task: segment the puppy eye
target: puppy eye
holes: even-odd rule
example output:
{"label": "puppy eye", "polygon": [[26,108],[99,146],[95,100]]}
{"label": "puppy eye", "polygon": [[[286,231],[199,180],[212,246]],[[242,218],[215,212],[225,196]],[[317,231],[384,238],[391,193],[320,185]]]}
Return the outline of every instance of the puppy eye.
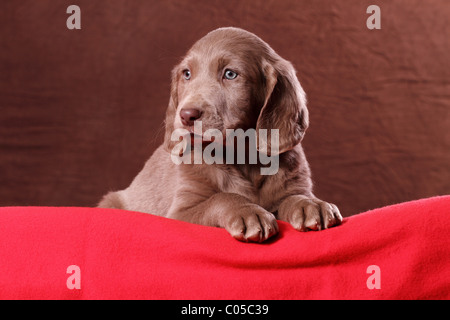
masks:
{"label": "puppy eye", "polygon": [[238,75],[237,73],[229,69],[227,69],[224,74],[224,78],[228,80],[232,80],[236,78]]}
{"label": "puppy eye", "polygon": [[186,80],[190,80],[191,76],[191,74],[190,70],[186,70],[188,69],[184,70],[183,71],[183,75]]}

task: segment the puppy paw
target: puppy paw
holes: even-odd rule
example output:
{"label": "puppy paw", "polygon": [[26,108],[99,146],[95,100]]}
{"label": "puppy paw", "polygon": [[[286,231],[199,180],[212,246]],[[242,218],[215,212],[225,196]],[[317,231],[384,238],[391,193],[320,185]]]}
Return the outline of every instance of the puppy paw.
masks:
{"label": "puppy paw", "polygon": [[263,242],[279,232],[278,225],[275,216],[258,205],[250,205],[243,208],[237,212],[232,214],[225,227],[226,229],[235,239],[246,242]]}
{"label": "puppy paw", "polygon": [[317,231],[340,225],[343,219],[336,205],[326,202],[316,198],[309,198],[302,196],[291,196],[284,201],[281,205],[278,212],[279,216],[279,219],[290,223],[296,230],[303,231]]}

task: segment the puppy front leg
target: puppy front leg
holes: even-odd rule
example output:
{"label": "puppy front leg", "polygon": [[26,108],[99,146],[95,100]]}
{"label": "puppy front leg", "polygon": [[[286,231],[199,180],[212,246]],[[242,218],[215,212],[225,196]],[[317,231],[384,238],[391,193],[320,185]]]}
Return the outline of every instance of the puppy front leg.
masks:
{"label": "puppy front leg", "polygon": [[192,207],[184,207],[175,203],[169,211],[168,217],[193,223],[209,226],[215,226],[225,228],[235,239],[246,242],[261,242],[266,240],[277,233],[279,229],[274,215],[258,205],[251,202],[246,198],[240,195],[232,193],[217,193],[205,200]]}
{"label": "puppy front leg", "polygon": [[309,197],[301,195],[292,195],[283,200],[278,210],[278,219],[288,222],[297,230],[302,231],[307,231],[312,230],[316,231],[329,228],[341,224],[343,218],[342,217],[336,205],[323,201],[314,197]]}

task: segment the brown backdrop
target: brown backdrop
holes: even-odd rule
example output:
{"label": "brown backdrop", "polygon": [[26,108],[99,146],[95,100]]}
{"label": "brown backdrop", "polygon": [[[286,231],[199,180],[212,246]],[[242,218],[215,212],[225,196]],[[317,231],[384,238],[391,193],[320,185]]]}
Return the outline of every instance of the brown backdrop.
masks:
{"label": "brown backdrop", "polygon": [[[211,30],[223,26],[238,26],[256,33],[296,66],[300,80],[308,96],[311,124],[303,142],[312,168],[316,195],[339,205],[346,216],[384,205],[436,195],[450,193],[450,34],[449,30],[450,4],[448,0],[418,1],[385,1],[233,0],[221,1],[77,0],[73,1],[31,0],[14,1],[2,0],[0,6],[0,205],[94,206],[104,192],[126,187],[164,137],[161,130],[168,98],[170,70],[193,42]],[[81,7],[81,30],[68,30],[66,9],[72,3]],[[381,30],[368,30],[366,9],[372,3],[381,7]]]}

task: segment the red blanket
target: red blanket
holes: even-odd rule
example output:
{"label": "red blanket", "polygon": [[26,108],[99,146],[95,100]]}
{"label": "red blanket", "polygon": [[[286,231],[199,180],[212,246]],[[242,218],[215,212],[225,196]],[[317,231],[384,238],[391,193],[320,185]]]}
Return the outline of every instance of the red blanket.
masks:
{"label": "red blanket", "polygon": [[299,233],[287,224],[279,221],[280,235],[265,244],[242,243],[235,240],[223,229],[200,226],[141,213],[109,209],[38,207],[0,207],[0,299],[269,299],[450,299],[450,196],[442,196],[381,208],[345,219],[342,226],[318,232]]}

